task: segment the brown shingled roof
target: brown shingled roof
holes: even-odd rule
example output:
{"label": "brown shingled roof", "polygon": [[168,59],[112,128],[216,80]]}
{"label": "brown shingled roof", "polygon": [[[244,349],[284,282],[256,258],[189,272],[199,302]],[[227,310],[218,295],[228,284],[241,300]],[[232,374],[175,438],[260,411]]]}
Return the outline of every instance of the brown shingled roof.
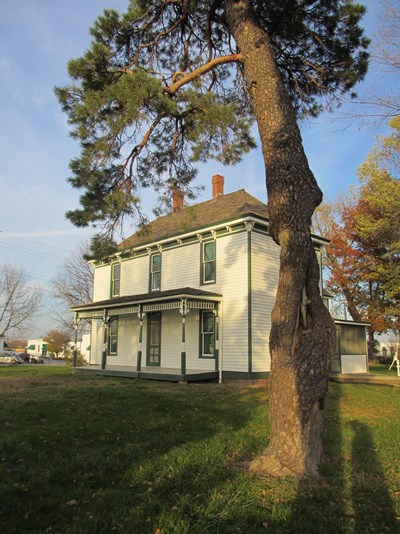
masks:
{"label": "brown shingled roof", "polygon": [[267,206],[259,200],[248,193],[243,189],[226,195],[219,195],[212,199],[192,206],[187,207],[158,218],[154,220],[132,235],[119,244],[119,248],[123,249],[157,241],[199,229],[203,227],[229,221],[231,220],[249,215],[255,215],[264,219],[268,218]]}

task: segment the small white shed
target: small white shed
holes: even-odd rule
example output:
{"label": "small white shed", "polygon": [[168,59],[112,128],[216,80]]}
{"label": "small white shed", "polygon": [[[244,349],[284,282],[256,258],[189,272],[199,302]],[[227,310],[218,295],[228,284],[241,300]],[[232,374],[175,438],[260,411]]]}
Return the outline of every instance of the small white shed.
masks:
{"label": "small white shed", "polygon": [[369,325],[366,323],[341,320],[335,320],[336,330],[336,348],[333,359],[332,368],[332,373],[349,374],[353,374],[368,373],[368,361],[367,334],[366,330]]}

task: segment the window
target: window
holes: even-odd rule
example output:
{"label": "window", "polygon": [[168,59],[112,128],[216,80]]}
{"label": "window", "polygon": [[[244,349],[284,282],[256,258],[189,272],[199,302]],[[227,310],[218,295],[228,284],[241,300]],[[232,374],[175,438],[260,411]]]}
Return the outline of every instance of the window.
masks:
{"label": "window", "polygon": [[161,254],[153,254],[150,258],[150,290],[152,291],[161,289]]}
{"label": "window", "polygon": [[112,274],[111,279],[112,277],[111,288],[111,297],[115,297],[120,295],[120,275],[121,267],[120,263],[118,263],[112,265]]}
{"label": "window", "polygon": [[116,355],[117,353],[118,339],[118,318],[111,318],[109,324],[109,329],[108,350],[108,354],[111,355]]}
{"label": "window", "polygon": [[202,311],[201,314],[201,319],[200,323],[201,331],[201,340],[200,338],[201,349],[200,353],[201,357],[214,358],[215,340],[215,328],[214,313],[210,311]]}
{"label": "window", "polygon": [[216,242],[214,241],[202,243],[202,272],[201,281],[203,284],[212,283],[216,282]]}

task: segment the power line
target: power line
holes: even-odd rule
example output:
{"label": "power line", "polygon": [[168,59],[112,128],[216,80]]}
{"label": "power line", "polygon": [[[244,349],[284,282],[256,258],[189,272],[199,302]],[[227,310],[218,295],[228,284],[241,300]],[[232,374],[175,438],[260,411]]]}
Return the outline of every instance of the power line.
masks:
{"label": "power line", "polygon": [[49,289],[39,286],[40,287],[29,285],[29,282],[25,287],[35,291],[42,292],[51,293],[49,294],[54,295],[53,291]]}
{"label": "power line", "polygon": [[26,271],[26,273],[31,280],[33,281],[37,280],[48,283],[52,283],[52,280],[47,278],[43,278],[39,275],[35,275],[37,274],[33,273]]}
{"label": "power line", "polygon": [[35,246],[39,246],[51,248],[57,250],[61,250],[59,251],[65,252],[65,249],[46,244],[38,243],[40,242],[28,240],[11,235],[6,233],[2,231],[0,231],[1,235],[5,237],[6,237],[10,239],[16,239],[20,241],[23,241],[30,244],[34,244]]}
{"label": "power line", "polygon": [[29,254],[44,259],[52,261],[55,261],[59,263],[63,261],[65,259],[43,252],[36,252],[31,249],[28,249],[24,247],[20,247],[17,245],[7,244],[0,242],[0,246],[4,247],[10,250],[16,251],[17,252],[21,252],[25,254]]}

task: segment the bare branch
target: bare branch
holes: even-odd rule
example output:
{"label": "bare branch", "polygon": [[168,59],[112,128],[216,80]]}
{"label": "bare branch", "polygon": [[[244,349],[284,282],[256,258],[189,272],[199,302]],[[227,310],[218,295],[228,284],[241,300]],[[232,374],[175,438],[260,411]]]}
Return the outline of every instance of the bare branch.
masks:
{"label": "bare branch", "polygon": [[23,326],[27,327],[29,323],[39,310],[42,297],[41,288],[37,287],[31,288],[28,284],[23,268],[19,269],[9,264],[4,264],[0,269],[0,335],[13,331],[20,331]]}

